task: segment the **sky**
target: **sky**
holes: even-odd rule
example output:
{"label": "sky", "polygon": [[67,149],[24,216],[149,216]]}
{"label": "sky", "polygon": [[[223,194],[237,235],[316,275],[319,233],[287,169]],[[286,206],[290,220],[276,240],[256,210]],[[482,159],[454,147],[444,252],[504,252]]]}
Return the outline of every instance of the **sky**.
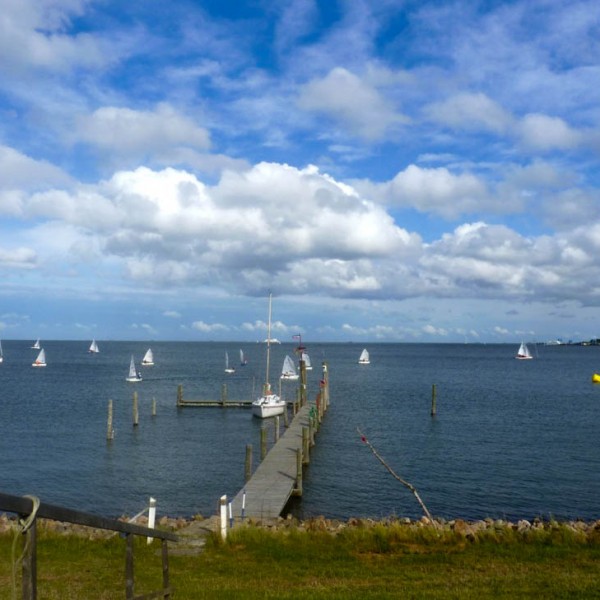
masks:
{"label": "sky", "polygon": [[273,335],[284,342],[300,332],[305,342],[517,342],[600,338],[600,4],[595,0],[434,1],[420,0],[127,0],[1,0],[0,31],[0,339],[191,340],[256,340],[265,338],[269,292],[273,294]]}

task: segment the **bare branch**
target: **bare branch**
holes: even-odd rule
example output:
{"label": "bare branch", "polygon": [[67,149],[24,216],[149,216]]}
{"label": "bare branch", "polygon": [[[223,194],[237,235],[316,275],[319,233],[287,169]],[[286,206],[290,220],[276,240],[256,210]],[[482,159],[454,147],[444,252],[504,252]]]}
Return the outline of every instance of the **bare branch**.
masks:
{"label": "bare branch", "polygon": [[411,491],[419,503],[427,518],[435,525],[435,521],[428,510],[414,486],[410,483],[399,476],[394,471],[384,460],[358,427],[357,431],[360,436],[362,441],[366,444],[374,455],[389,472],[392,476]]}

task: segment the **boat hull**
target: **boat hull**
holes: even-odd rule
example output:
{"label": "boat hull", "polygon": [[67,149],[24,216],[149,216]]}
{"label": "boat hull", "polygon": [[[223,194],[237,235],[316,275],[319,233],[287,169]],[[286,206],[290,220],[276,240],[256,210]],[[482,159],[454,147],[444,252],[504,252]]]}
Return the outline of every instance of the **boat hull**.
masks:
{"label": "boat hull", "polygon": [[142,379],[140,376],[139,378],[135,377],[127,377],[126,380],[126,382],[131,382],[133,383],[142,381]]}
{"label": "boat hull", "polygon": [[281,375],[280,378],[282,380],[287,380],[294,381],[299,379],[299,376],[297,375]]}
{"label": "boat hull", "polygon": [[252,403],[252,411],[254,417],[261,418],[267,418],[280,415],[284,413],[286,406],[286,402],[277,396],[270,396],[266,397],[262,397]]}

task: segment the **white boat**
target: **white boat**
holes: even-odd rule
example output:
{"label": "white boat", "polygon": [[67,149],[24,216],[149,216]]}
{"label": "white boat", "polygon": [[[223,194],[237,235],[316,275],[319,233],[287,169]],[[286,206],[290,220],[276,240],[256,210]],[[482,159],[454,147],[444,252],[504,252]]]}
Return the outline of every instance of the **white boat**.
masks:
{"label": "white boat", "polygon": [[280,379],[283,380],[298,380],[299,376],[296,371],[294,363],[292,358],[288,355],[286,355],[284,360],[281,374]]}
{"label": "white boat", "polygon": [[149,348],[146,352],[141,362],[142,366],[152,366],[154,365],[154,361],[153,354],[152,350]]}
{"label": "white boat", "polygon": [[92,340],[92,341],[88,350],[89,353],[94,353],[92,354],[99,353],[99,348],[95,340]]}
{"label": "white boat", "polygon": [[263,395],[252,402],[252,409],[253,415],[259,418],[266,418],[276,416],[284,413],[287,403],[276,394],[272,392],[269,380],[270,352],[270,346],[272,342],[271,337],[271,317],[272,295],[269,293],[269,304],[268,327],[268,331],[266,340],[267,346],[266,373],[265,383],[263,387]]}
{"label": "white boat", "polygon": [[308,354],[309,353],[303,352],[301,356],[301,358],[304,362],[305,366],[305,370],[308,370],[306,371],[312,370],[312,367],[310,358]]}
{"label": "white boat", "polygon": [[46,367],[46,363],[45,350],[42,348],[39,353],[36,359],[32,364],[33,367]]}
{"label": "white boat", "polygon": [[0,340],[0,363],[4,362],[3,361],[3,354],[1,342]]}
{"label": "white boat", "polygon": [[35,343],[30,347],[33,349],[37,349],[37,350],[41,349],[40,339],[37,339]]}
{"label": "white boat", "polygon": [[359,364],[370,364],[370,360],[369,353],[366,349],[363,349],[359,358],[358,363]]}
{"label": "white boat", "polygon": [[527,346],[524,342],[522,342],[515,357],[517,359],[523,360],[526,359],[532,359],[533,357],[530,352]]}
{"label": "white boat", "polygon": [[230,373],[228,374],[235,373],[235,369],[234,368],[229,366],[229,361],[228,354],[229,353],[225,352],[225,373]]}
{"label": "white boat", "polygon": [[142,378],[139,372],[136,371],[133,354],[131,357],[129,372],[128,376],[126,377],[126,381],[129,382],[137,382],[142,381]]}
{"label": "white boat", "polygon": [[242,366],[246,366],[248,362],[245,358],[244,354],[242,349],[240,349],[240,365]]}

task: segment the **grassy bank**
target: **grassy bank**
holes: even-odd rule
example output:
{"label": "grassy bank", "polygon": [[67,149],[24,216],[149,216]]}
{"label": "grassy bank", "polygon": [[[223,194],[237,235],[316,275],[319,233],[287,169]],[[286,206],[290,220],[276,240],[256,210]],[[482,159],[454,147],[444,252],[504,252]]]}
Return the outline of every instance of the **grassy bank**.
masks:
{"label": "grassy bank", "polygon": [[[190,555],[171,553],[170,562],[174,599],[221,598],[466,598],[600,598],[600,531],[594,527],[581,531],[571,526],[556,523],[523,532],[513,527],[491,527],[472,535],[466,531],[390,523],[341,528],[338,532],[323,528],[317,523],[301,528],[292,526],[276,530],[254,527],[243,527],[231,531],[226,544],[211,536],[202,553]],[[38,598],[43,599],[120,599],[124,597],[125,543],[119,537],[91,540],[79,535],[61,534],[40,528],[38,557]],[[136,546],[136,593],[140,594],[160,588],[161,572],[158,544],[147,547],[143,539]],[[13,533],[0,533],[0,600],[11,599],[11,547]]]}

